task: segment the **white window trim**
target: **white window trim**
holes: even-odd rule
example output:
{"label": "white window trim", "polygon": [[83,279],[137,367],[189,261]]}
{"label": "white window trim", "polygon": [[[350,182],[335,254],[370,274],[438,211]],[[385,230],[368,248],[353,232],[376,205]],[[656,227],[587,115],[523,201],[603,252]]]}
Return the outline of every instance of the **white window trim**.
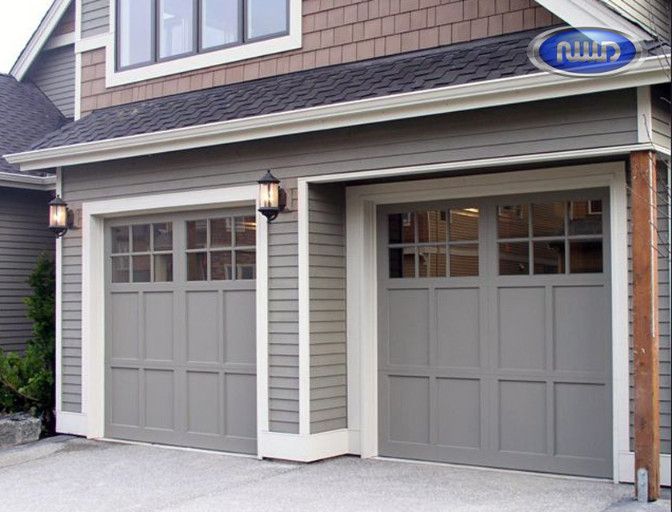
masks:
{"label": "white window trim", "polygon": [[106,51],[106,87],[109,88],[196,70],[223,64],[235,62],[292,50],[300,48],[302,44],[302,0],[289,0],[289,35],[244,44],[219,50],[197,54],[126,70],[116,70],[116,0],[110,0],[110,30],[105,47]]}
{"label": "white window trim", "polygon": [[[104,438],[105,412],[104,369],[105,365],[104,350],[105,337],[104,220],[109,218],[154,213],[164,213],[198,209],[227,208],[256,204],[257,185],[149,195],[86,202],[82,203],[82,414],[67,413],[60,410],[62,389],[57,385],[57,423],[59,431],[82,435],[92,438]],[[267,220],[257,212],[257,280],[256,284],[257,404],[257,432],[268,431],[268,332],[267,328],[268,278]],[[57,302],[57,321],[60,321],[60,284]],[[60,356],[60,328],[57,338],[57,351]],[[56,375],[60,384],[60,369]],[[57,368],[62,362],[58,357]]]}

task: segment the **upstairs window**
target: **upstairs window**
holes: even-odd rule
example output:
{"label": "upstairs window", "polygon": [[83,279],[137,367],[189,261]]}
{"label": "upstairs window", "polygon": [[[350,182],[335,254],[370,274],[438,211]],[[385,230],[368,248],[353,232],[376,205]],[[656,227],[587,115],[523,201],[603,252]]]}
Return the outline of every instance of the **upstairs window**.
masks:
{"label": "upstairs window", "polygon": [[117,0],[117,68],[122,70],[151,64],[271,38],[283,36],[289,34],[289,0]]}

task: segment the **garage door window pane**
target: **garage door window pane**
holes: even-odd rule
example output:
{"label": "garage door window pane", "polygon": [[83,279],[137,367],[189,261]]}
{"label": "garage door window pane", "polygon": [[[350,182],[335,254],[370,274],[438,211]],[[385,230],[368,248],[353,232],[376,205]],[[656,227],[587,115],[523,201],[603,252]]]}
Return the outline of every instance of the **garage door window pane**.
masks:
{"label": "garage door window pane", "polygon": [[160,0],[159,5],[159,27],[160,49],[160,58],[167,58],[190,53],[194,51],[194,4],[193,0]]}
{"label": "garage door window pane", "polygon": [[529,246],[527,242],[521,243],[499,243],[499,271],[500,275],[525,275],[529,274]]}
{"label": "garage door window pane", "polygon": [[255,279],[256,273],[256,253],[253,251],[236,251],[235,255],[236,259],[236,279],[244,280]]}
{"label": "garage door window pane", "polygon": [[216,251],[211,253],[211,280],[228,280],[232,279],[232,255],[231,251]]}
{"label": "garage door window pane", "polygon": [[157,224],[153,224],[153,251],[168,251],[172,250],[173,240],[172,223],[161,223]]}
{"label": "garage door window pane", "polygon": [[211,247],[230,247],[232,244],[232,232],[231,228],[232,218],[223,218],[221,219],[213,219],[210,221]]}
{"label": "garage door window pane", "polygon": [[529,212],[528,205],[507,205],[498,207],[498,236],[500,239],[513,238],[521,238],[528,237],[529,231]]}
{"label": "garage door window pane", "polygon": [[430,210],[415,213],[418,226],[418,243],[428,243],[445,242],[447,233],[446,212],[439,210]]}
{"label": "garage door window pane", "polygon": [[603,271],[603,247],[602,240],[574,240],[570,242],[570,272],[575,273],[599,273]]}
{"label": "garage door window pane", "polygon": [[602,233],[602,201],[598,200],[592,200],[590,201],[574,201],[570,202],[569,231],[569,235],[593,235]]}
{"label": "garage door window pane", "polygon": [[129,282],[129,256],[118,256],[116,257],[112,257],[111,261],[112,265],[112,283],[125,283]]}
{"label": "garage door window pane", "polygon": [[248,246],[252,247],[256,245],[256,219],[252,216],[248,216],[244,217],[235,217],[235,240],[236,246]]}
{"label": "garage door window pane", "polygon": [[132,226],[132,252],[148,252],[150,249],[150,227],[149,223],[144,225],[136,225]]}
{"label": "garage door window pane", "polygon": [[151,278],[151,267],[150,256],[132,256],[133,282],[150,282]]}
{"label": "garage door window pane", "polygon": [[165,254],[167,255],[154,255],[154,282],[171,282],[173,279],[173,262],[172,255]]}
{"label": "garage door window pane", "polygon": [[446,277],[446,251],[444,246],[437,246],[435,247],[422,247],[418,249],[419,272],[419,277]]}
{"label": "garage door window pane", "polygon": [[560,236],[564,235],[565,227],[565,202],[550,202],[552,203],[533,204],[532,211],[533,236],[537,237],[544,236]]}
{"label": "garage door window pane", "polygon": [[251,39],[264,37],[287,32],[287,0],[247,0],[247,38]]}
{"label": "garage door window pane", "polygon": [[189,221],[186,223],[187,227],[187,249],[197,249],[206,247],[207,239],[207,220],[199,220],[197,221]]}
{"label": "garage door window pane", "polygon": [[112,244],[111,251],[113,254],[124,253],[129,253],[129,230],[128,226],[120,226],[118,227],[112,227],[111,232]]}
{"label": "garage door window pane", "polygon": [[408,212],[408,213],[388,215],[388,221],[389,243],[393,244],[400,243],[414,243],[415,239],[415,218],[414,213]]}
{"label": "garage door window pane", "polygon": [[391,278],[415,278],[415,248],[395,248],[389,250],[389,269]]}
{"label": "garage door window pane", "polygon": [[187,279],[190,281],[198,281],[207,280],[207,253],[203,252],[196,253],[187,253]]}
{"label": "garage door window pane", "polygon": [[534,242],[533,246],[534,270],[534,274],[559,274],[565,272],[565,245],[564,241],[545,241],[543,242]]}
{"label": "garage door window pane", "polygon": [[461,244],[450,246],[450,261],[449,265],[451,277],[470,277],[479,275],[479,265],[478,244]]}
{"label": "garage door window pane", "polygon": [[479,208],[459,208],[459,209],[450,209],[450,241],[473,241],[478,240],[479,222]]}

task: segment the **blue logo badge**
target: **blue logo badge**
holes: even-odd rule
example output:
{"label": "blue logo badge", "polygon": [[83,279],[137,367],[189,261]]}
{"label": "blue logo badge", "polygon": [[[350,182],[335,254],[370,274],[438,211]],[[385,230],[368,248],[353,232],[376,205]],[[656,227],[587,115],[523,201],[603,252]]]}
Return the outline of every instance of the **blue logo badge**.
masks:
{"label": "blue logo badge", "polygon": [[608,75],[622,72],[638,64],[641,58],[642,50],[638,42],[623,32],[597,28],[579,28],[565,27],[544,32],[533,39],[528,48],[528,55],[533,64],[542,70],[564,75],[576,77],[588,77],[596,75]]}

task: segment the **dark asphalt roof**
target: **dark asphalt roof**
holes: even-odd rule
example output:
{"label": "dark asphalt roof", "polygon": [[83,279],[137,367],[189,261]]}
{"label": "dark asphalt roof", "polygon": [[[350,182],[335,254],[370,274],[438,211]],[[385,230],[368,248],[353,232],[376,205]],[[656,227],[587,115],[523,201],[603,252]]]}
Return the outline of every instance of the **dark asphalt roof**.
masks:
{"label": "dark asphalt roof", "polygon": [[65,123],[65,119],[59,111],[39,89],[32,84],[19,82],[12,76],[0,74],[0,172],[19,172],[18,167],[7,162],[1,155],[28,150],[36,142]]}
{"label": "dark asphalt roof", "polygon": [[315,69],[116,106],[95,111],[49,135],[33,146],[34,150],[103,140],[269,114],[357,100],[532,73],[539,71],[528,61],[526,48],[531,39],[541,31],[537,30],[434,49]]}
{"label": "dark asphalt roof", "polygon": [[[32,149],[42,149],[98,141],[270,114],[423,90],[535,73],[540,72],[528,59],[526,49],[531,40],[543,30],[523,32],[428,50],[315,69],[116,106],[98,110],[48,135],[34,145]],[[649,50],[663,51],[649,46]]]}

